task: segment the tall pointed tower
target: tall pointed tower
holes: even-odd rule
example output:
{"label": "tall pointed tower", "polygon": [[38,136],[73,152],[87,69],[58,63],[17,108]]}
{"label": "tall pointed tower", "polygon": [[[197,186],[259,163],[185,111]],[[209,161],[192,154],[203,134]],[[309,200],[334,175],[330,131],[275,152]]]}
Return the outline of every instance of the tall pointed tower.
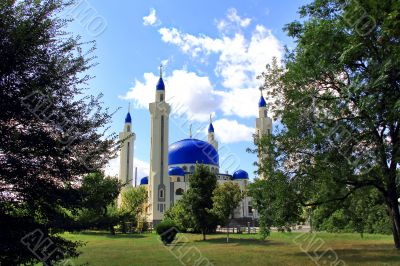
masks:
{"label": "tall pointed tower", "polygon": [[[259,116],[256,120],[256,134],[258,138],[260,138],[265,135],[267,134],[271,134],[272,130],[272,119],[268,117],[268,110],[266,102],[262,94],[262,90],[260,90],[261,94],[259,102]],[[268,154],[263,153],[260,150],[258,156],[259,163],[261,166],[263,159],[265,159],[267,155]],[[260,179],[264,179],[266,178],[263,174],[262,176],[261,174]]]}
{"label": "tall pointed tower", "polygon": [[212,116],[210,113],[210,122],[208,130],[208,142],[212,145],[214,146],[215,150],[219,151],[218,150],[218,143],[216,139],[215,140],[214,128],[212,124]]}
{"label": "tall pointed tower", "polygon": [[169,104],[165,102],[165,86],[162,77],[162,66],[160,66],[160,77],[156,87],[155,102],[149,104],[149,109],[151,117],[151,137],[150,160],[150,167],[149,182],[148,186],[149,190],[149,221],[156,225],[162,219],[165,212],[170,206],[170,185],[168,173],[168,144],[169,122],[169,114],[171,109]]}
{"label": "tall pointed tower", "polygon": [[133,175],[133,165],[134,147],[134,143],[136,136],[134,132],[132,132],[132,120],[129,109],[125,119],[124,129],[123,132],[120,132],[119,137],[121,144],[120,155],[120,159],[119,180],[126,186],[132,185]]}

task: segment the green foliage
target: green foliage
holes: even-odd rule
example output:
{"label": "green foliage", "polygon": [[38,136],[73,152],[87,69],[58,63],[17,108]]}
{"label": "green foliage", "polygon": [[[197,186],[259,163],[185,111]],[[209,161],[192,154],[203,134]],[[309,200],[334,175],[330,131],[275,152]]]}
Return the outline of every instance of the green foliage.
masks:
{"label": "green foliage", "polygon": [[[110,137],[102,130],[110,121],[112,115],[102,109],[100,97],[84,96],[86,83],[91,77],[84,73],[93,65],[91,54],[93,48],[65,32],[67,21],[57,17],[65,6],[61,0],[25,1],[0,1],[0,104],[1,108],[0,117],[0,193],[2,197],[0,204],[0,261],[5,265],[27,264],[39,262],[37,257],[21,242],[22,238],[37,229],[43,233],[43,240],[47,238],[55,243],[50,247],[62,250],[61,254],[55,253],[45,262],[52,263],[67,256],[78,256],[76,249],[79,245],[56,235],[60,231],[73,229],[75,225],[74,214],[83,204],[77,184],[82,176],[100,169],[115,155],[114,145],[115,135]],[[36,250],[41,254],[42,250]]]}
{"label": "green foliage", "polygon": [[[371,187],[385,203],[392,225],[393,235],[396,247],[400,249],[400,216],[398,208],[399,187],[396,183],[396,174],[400,158],[400,113],[397,108],[400,97],[400,45],[399,22],[400,6],[397,1],[353,1],[317,0],[299,9],[303,20],[288,24],[285,28],[289,36],[295,38],[296,46],[291,50],[287,50],[283,64],[273,62],[262,76],[264,83],[263,89],[267,90],[270,98],[275,100],[271,106],[275,118],[283,122],[269,142],[274,145],[260,148],[274,151],[260,168],[265,175],[279,173],[289,184],[289,193],[295,192],[295,205],[314,206],[325,204],[343,202],[358,190]],[[345,211],[338,211],[332,218],[337,224],[343,215],[347,215]],[[353,219],[354,227],[363,228],[362,222]],[[365,193],[361,198],[366,199]]]}
{"label": "green foliage", "polygon": [[212,212],[217,216],[223,225],[227,225],[229,221],[229,218],[234,216],[234,210],[238,207],[240,202],[244,196],[240,189],[239,185],[232,182],[226,182],[221,185],[217,185],[213,192],[212,200],[213,204]]}
{"label": "green foliage", "polygon": [[147,221],[146,217],[140,217],[137,223],[136,230],[139,232],[145,232],[149,230],[149,223]]}
{"label": "green foliage", "polygon": [[312,219],[313,219],[312,223],[315,229],[331,232],[357,232],[361,234],[368,233],[391,234],[390,221],[387,212],[386,207],[379,196],[378,192],[370,188],[364,188],[356,192],[343,202],[320,205],[313,212]]}
{"label": "green foliage", "polygon": [[273,173],[269,172],[268,178],[265,180],[255,180],[255,182],[249,185],[249,195],[252,197],[254,206],[259,211],[259,224],[260,222],[261,235],[265,238],[269,236],[271,226],[280,227],[285,227],[287,228],[296,223],[303,221],[301,216],[302,210],[300,203],[297,200],[297,195],[295,190],[286,177],[280,172]]}
{"label": "green foliage", "polygon": [[164,215],[164,219],[168,219],[174,222],[179,230],[182,232],[192,231],[196,231],[195,225],[192,218],[191,210],[188,203],[186,193],[185,193],[182,198],[166,211]]}
{"label": "green foliage", "polygon": [[172,243],[176,236],[178,232],[177,226],[176,225],[173,221],[166,219],[165,219],[159,223],[156,227],[156,233],[160,235],[162,242],[166,245]]}
{"label": "green foliage", "polygon": [[103,172],[95,172],[87,175],[83,178],[81,186],[79,190],[81,194],[83,201],[83,207],[94,211],[100,214],[105,214],[107,211],[107,206],[108,206],[115,201],[119,194],[121,189],[121,185],[116,178],[112,177],[105,176]]}
{"label": "green foliage", "polygon": [[120,215],[115,205],[115,202],[121,189],[121,185],[117,179],[112,177],[106,177],[103,172],[95,172],[84,176],[81,187],[78,189],[82,198],[82,204],[81,208],[78,212],[77,219],[80,229],[110,229],[111,233],[114,234],[113,226],[120,220]]}
{"label": "green foliage", "polygon": [[202,232],[204,241],[206,237],[206,233],[211,231],[215,229],[217,225],[218,221],[217,217],[213,214],[212,210],[213,204],[212,198],[212,194],[217,185],[217,179],[214,173],[210,172],[209,168],[205,165],[197,164],[194,172],[189,181],[189,188],[187,192],[186,191],[186,196],[188,207],[192,216],[194,225]]}
{"label": "green foliage", "polygon": [[146,188],[142,186],[137,187],[130,187],[122,189],[121,201],[121,205],[119,209],[121,222],[125,224],[127,222],[131,223],[131,227],[135,227],[140,219],[141,214],[144,221],[146,217],[145,210],[146,212],[146,206],[148,195]]}

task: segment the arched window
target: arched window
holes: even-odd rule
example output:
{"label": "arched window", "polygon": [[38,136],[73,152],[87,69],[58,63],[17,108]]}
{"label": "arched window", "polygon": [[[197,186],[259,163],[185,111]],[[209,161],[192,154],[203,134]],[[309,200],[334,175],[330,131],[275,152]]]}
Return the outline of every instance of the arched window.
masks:
{"label": "arched window", "polygon": [[159,192],[159,198],[163,198],[164,197],[164,193],[163,189],[160,189]]}
{"label": "arched window", "polygon": [[183,166],[182,168],[186,173],[187,169],[187,166]]}
{"label": "arched window", "polygon": [[191,166],[190,167],[190,172],[192,172],[192,174],[195,170],[195,166],[193,165]]}
{"label": "arched window", "polygon": [[182,188],[179,188],[177,189],[175,194],[178,195],[183,195],[184,191]]}
{"label": "arched window", "polygon": [[178,182],[182,181],[180,179],[180,177],[177,177],[176,181]]}
{"label": "arched window", "polygon": [[214,173],[214,167],[211,167],[211,173]]}

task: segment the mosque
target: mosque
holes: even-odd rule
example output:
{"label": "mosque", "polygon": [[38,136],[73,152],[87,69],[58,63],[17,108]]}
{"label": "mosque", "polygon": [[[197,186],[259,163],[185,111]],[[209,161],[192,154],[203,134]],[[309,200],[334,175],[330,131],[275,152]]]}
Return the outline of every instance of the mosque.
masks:
{"label": "mosque", "polygon": [[[241,190],[245,191],[249,183],[249,174],[244,170],[238,170],[231,174],[220,172],[219,163],[218,144],[211,119],[208,129],[208,141],[191,138],[185,139],[169,144],[169,116],[171,109],[170,105],[165,101],[166,90],[162,76],[162,72],[160,69],[160,77],[156,86],[155,95],[155,101],[149,104],[149,110],[151,117],[150,171],[148,176],[141,178],[140,185],[147,188],[149,198],[147,216],[148,223],[156,224],[161,221],[166,210],[180,200],[189,187],[190,179],[194,171],[196,163],[204,164],[209,167],[210,171],[216,174],[218,183],[222,183],[230,181],[238,184]],[[124,129],[119,136],[122,143],[120,154],[120,163],[119,178],[124,184],[132,183],[133,177],[133,163],[134,143],[136,136],[132,129],[132,118],[128,111],[125,120]],[[272,121],[268,116],[266,102],[262,94],[259,101],[259,116],[256,120],[256,134],[260,136],[271,133]],[[235,211],[233,216],[239,223],[259,218],[253,207],[251,197],[245,197]],[[259,154],[259,161],[266,155]]]}

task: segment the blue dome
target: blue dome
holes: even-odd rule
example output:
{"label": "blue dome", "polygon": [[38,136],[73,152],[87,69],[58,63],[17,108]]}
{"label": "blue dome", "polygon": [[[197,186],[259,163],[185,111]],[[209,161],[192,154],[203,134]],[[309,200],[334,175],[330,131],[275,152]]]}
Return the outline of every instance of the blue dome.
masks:
{"label": "blue dome", "polygon": [[165,86],[162,78],[160,77],[156,87],[157,90],[165,90]]}
{"label": "blue dome", "polygon": [[148,177],[146,176],[147,177],[143,177],[140,181],[140,185],[147,185],[148,183]]}
{"label": "blue dome", "polygon": [[169,165],[182,164],[194,164],[196,163],[212,165],[219,165],[219,158],[218,153],[212,145],[204,141],[196,139],[185,139],[174,143],[169,146],[169,154],[168,161]]}
{"label": "blue dome", "polygon": [[209,133],[214,132],[214,128],[211,122],[208,129],[208,131]]}
{"label": "blue dome", "polygon": [[266,107],[266,102],[263,96],[261,95],[259,102],[259,107]]}
{"label": "blue dome", "polygon": [[185,174],[184,170],[182,168],[178,167],[173,167],[169,168],[169,170],[168,174],[171,176],[184,176]]}
{"label": "blue dome", "polygon": [[233,178],[233,180],[242,179],[249,179],[248,174],[246,171],[242,170],[238,170],[234,172],[232,180]]}
{"label": "blue dome", "polygon": [[125,119],[125,123],[131,123],[132,121],[130,113],[128,112]]}

